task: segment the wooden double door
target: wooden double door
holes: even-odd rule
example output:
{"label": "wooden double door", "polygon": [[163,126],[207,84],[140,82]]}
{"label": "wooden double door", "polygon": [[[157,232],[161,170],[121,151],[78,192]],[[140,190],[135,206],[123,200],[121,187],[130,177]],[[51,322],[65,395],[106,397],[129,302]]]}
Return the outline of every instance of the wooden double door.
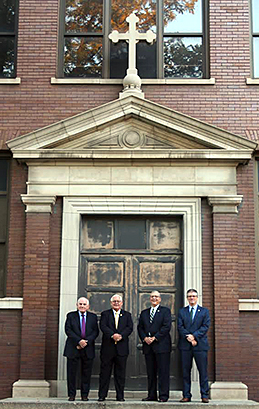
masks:
{"label": "wooden double door", "polygon": [[[172,314],[172,322],[171,389],[176,390],[181,388],[179,354],[177,350],[177,333],[176,316],[178,309],[182,307],[183,299],[182,238],[182,218],[160,216],[149,217],[131,216],[127,217],[117,216],[82,217],[79,284],[79,295],[85,295],[90,301],[90,310],[96,313],[100,317],[101,310],[110,309],[110,299],[113,294],[117,293],[123,296],[124,303],[123,308],[131,312],[134,324],[134,330],[130,338],[130,353],[127,364],[127,375],[126,388],[132,390],[146,390],[147,386],[145,363],[141,345],[137,332],[138,319],[141,311],[146,308],[150,307],[150,292],[157,289],[162,295],[162,305],[169,307]],[[92,388],[98,388],[98,380],[100,368],[99,352],[101,340],[101,333],[96,341],[96,357],[94,363],[92,379]]]}

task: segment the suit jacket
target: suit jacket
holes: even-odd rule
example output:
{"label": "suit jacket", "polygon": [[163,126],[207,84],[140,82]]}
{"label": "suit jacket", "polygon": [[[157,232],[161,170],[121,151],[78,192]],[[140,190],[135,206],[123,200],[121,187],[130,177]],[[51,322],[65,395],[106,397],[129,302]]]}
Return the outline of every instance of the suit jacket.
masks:
{"label": "suit jacket", "polygon": [[[193,348],[198,351],[204,350],[208,350],[209,346],[207,338],[207,334],[210,324],[210,318],[208,309],[205,308],[198,305],[195,316],[193,321],[191,321],[189,310],[189,306],[183,308],[179,311],[178,318],[179,344],[178,345],[179,349],[184,350],[189,350]],[[192,347],[191,343],[186,340],[186,336],[191,333],[195,338],[197,342],[197,346]]]}
{"label": "suit jacket", "polygon": [[[154,353],[160,353],[171,352],[171,338],[170,334],[171,324],[171,312],[169,308],[161,306],[159,306],[153,319],[153,321],[150,325],[150,308],[146,309],[142,311],[139,320],[138,329],[138,333],[140,338],[143,343],[143,353],[146,354],[150,353],[153,350]],[[144,338],[149,336],[155,336],[156,340],[150,345],[143,342]]]}
{"label": "suit jacket", "polygon": [[[115,320],[113,310],[109,309],[104,311],[101,313],[100,328],[103,333],[101,348],[101,354],[107,355],[116,354],[120,356],[125,356],[129,354],[129,341],[128,336],[132,333],[133,329],[133,323],[132,318],[130,313],[121,309],[119,319],[118,327],[116,330],[115,324]],[[116,345],[112,337],[113,333],[117,333],[122,336],[122,340],[118,341]]]}
{"label": "suit jacket", "polygon": [[67,336],[64,352],[64,356],[71,358],[79,357],[82,352],[86,354],[89,359],[93,359],[95,356],[95,340],[99,333],[99,331],[96,314],[87,311],[86,318],[86,334],[85,339],[88,340],[88,345],[79,352],[77,348],[79,342],[82,338],[81,336],[80,319],[78,311],[74,311],[67,314],[67,318],[65,324],[65,332]]}

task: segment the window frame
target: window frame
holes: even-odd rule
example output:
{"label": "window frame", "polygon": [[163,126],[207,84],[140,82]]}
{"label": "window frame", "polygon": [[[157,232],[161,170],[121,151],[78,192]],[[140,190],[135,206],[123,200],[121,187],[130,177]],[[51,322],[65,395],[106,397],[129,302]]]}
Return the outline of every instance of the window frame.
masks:
{"label": "window frame", "polygon": [[[250,17],[251,23],[251,47],[252,53],[251,51],[252,57],[252,78],[257,79],[259,79],[259,72],[257,77],[255,74],[255,64],[254,66],[255,58],[254,41],[255,37],[259,39],[259,30],[258,32],[254,31],[254,19],[255,17],[253,11],[253,1],[255,0],[251,0],[250,5],[250,13],[251,19]],[[258,66],[259,64],[259,54],[258,56]],[[259,71],[259,68],[258,69]]]}
{"label": "window frame", "polygon": [[18,39],[18,31],[19,17],[18,19],[19,11],[19,0],[14,0],[15,7],[15,11],[14,28],[13,32],[0,31],[0,38],[6,38],[4,37],[10,38],[14,38],[14,73],[13,75],[9,77],[1,76],[1,72],[0,75],[0,80],[5,80],[12,79],[17,77],[17,59]]}
{"label": "window frame", "polygon": [[[58,67],[57,72],[58,78],[70,79],[89,79],[111,79],[110,74],[110,41],[108,36],[111,31],[111,0],[103,0],[103,30],[99,33],[65,33],[65,8],[66,0],[60,0],[59,48],[58,57]],[[65,76],[63,71],[64,59],[64,52],[65,38],[72,37],[92,37],[90,36],[103,37],[103,53],[102,76],[98,77],[81,77]],[[156,41],[163,46],[159,47],[156,47],[157,52],[156,57],[157,65],[156,70],[158,75],[152,80],[202,80],[210,79],[209,37],[209,0],[201,0],[202,4],[202,33],[180,33],[177,37],[201,37],[203,46],[203,62],[202,66],[203,72],[203,76],[199,78],[189,77],[164,77],[164,37],[166,37],[163,32],[163,0],[157,0],[157,37]],[[143,77],[141,78],[144,80],[147,78]]]}

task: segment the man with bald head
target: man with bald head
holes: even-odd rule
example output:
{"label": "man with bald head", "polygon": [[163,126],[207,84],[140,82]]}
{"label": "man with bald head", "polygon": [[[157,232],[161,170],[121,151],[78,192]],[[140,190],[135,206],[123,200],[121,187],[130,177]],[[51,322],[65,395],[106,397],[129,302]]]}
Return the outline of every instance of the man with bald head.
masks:
{"label": "man with bald head", "polygon": [[[146,401],[153,401],[166,402],[169,398],[170,368],[171,339],[170,335],[171,323],[171,312],[169,308],[161,306],[161,294],[157,291],[152,291],[150,297],[151,307],[142,311],[139,320],[138,329],[138,333],[143,345],[143,352],[145,357],[148,381],[148,396],[141,400]],[[157,379],[158,381],[158,390],[159,396],[157,400]]]}
{"label": "man with bald head", "polygon": [[80,297],[76,303],[77,311],[68,312],[65,324],[65,332],[67,336],[64,352],[64,354],[67,358],[67,385],[69,401],[74,401],[76,394],[76,378],[79,361],[81,361],[81,399],[84,401],[88,401],[88,396],[90,388],[90,382],[93,363],[93,360],[95,356],[95,340],[99,333],[99,331],[96,314],[89,312],[89,300],[84,297]]}

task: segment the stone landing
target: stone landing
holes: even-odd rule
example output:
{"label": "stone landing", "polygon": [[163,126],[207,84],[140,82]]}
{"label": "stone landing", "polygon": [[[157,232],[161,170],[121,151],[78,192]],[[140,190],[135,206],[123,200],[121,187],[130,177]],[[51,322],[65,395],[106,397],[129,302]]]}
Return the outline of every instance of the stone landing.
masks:
{"label": "stone landing", "polygon": [[203,404],[198,400],[194,400],[190,403],[186,404],[182,404],[177,400],[170,400],[165,403],[152,402],[148,403],[129,399],[124,402],[117,402],[113,399],[108,399],[104,402],[100,403],[95,399],[91,399],[87,402],[82,402],[79,397],[73,402],[68,402],[66,398],[50,398],[46,399],[18,398],[7,398],[9,399],[0,400],[0,409],[72,409],[77,408],[102,409],[160,409],[163,407],[166,409],[220,409],[224,408],[227,409],[259,409],[259,403],[254,401],[227,401],[229,402],[221,401],[210,401],[209,404]]}

